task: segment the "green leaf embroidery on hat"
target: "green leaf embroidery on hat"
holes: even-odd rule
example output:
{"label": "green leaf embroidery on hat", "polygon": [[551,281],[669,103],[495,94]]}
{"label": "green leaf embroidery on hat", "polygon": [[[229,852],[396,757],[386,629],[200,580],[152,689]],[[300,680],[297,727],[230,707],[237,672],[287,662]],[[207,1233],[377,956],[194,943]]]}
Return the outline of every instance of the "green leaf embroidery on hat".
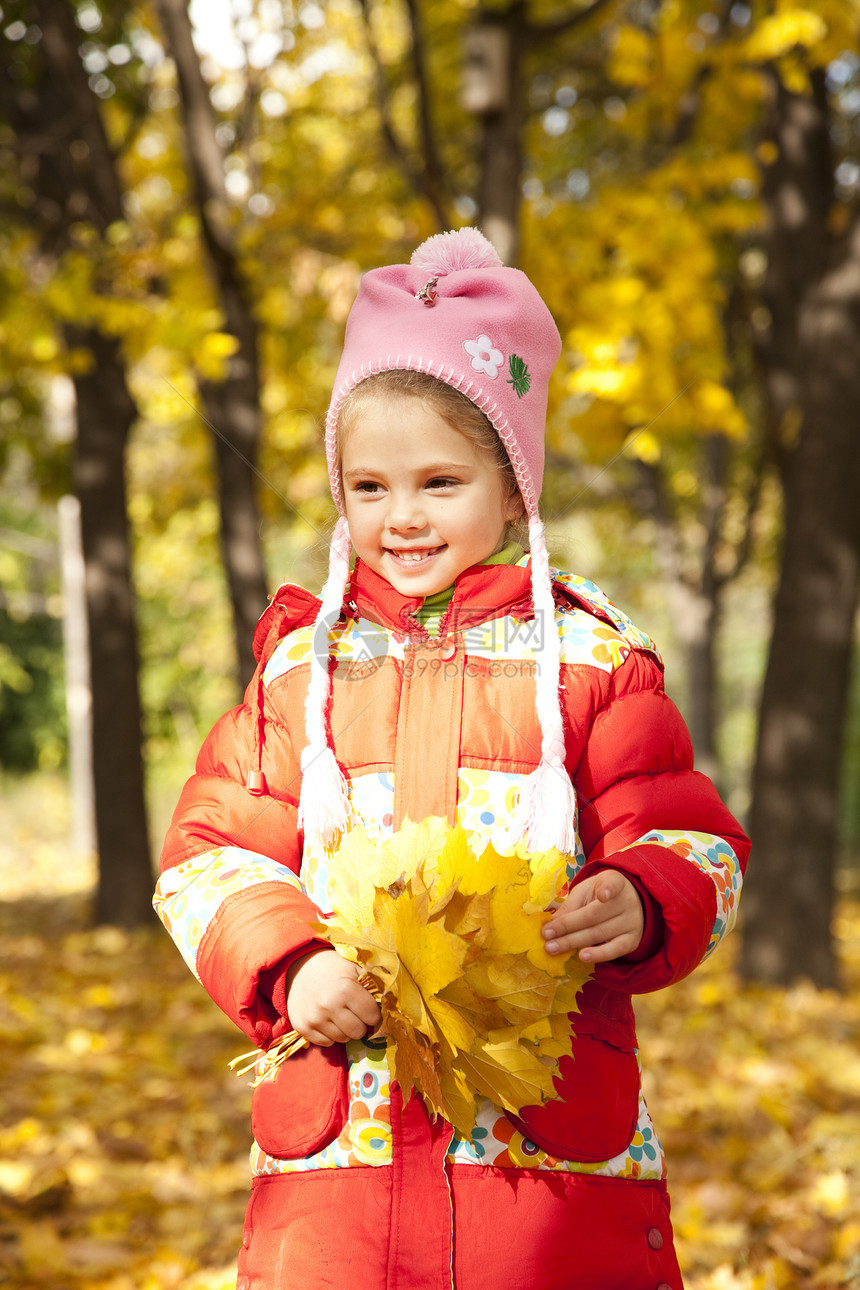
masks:
{"label": "green leaf embroidery on hat", "polygon": [[530,390],[531,378],[525,361],[516,354],[511,354],[509,363],[510,376],[507,383],[512,384],[519,399]]}

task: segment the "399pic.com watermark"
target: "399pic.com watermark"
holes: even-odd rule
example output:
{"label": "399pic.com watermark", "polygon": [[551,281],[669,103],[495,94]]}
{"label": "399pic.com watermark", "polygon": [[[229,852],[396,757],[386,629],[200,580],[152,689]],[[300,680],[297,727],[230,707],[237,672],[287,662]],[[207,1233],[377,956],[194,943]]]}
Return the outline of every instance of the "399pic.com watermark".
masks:
{"label": "399pic.com watermark", "polygon": [[340,621],[330,630],[319,624],[314,632],[313,651],[316,664],[330,668],[336,681],[362,680],[369,677],[391,657],[402,663],[405,676],[431,675],[443,680],[452,680],[463,675],[500,677],[535,676],[540,670],[540,656],[545,644],[544,615],[540,612],[529,618],[518,618],[510,615],[491,617],[492,609],[486,609],[487,618],[481,622],[481,610],[470,606],[470,626],[448,628],[444,621],[424,625],[411,619],[398,632],[365,619]]}

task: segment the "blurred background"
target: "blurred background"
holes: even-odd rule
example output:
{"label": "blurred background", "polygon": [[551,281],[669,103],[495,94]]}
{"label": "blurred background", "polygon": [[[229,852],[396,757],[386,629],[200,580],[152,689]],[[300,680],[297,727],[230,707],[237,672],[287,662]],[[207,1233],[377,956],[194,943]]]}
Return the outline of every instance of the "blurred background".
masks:
{"label": "blurred background", "polygon": [[171,810],[208,726],[239,697],[251,674],[253,624],[282,580],[321,585],[332,518],[320,434],[349,308],[362,271],[407,257],[430,233],[474,223],[537,284],[559,324],[564,350],[551,387],[544,508],[555,562],[593,579],[660,643],[698,758],[754,837],[740,936],[698,977],[640,1006],[651,1101],[675,1170],[676,1224],[689,1286],[707,1290],[860,1285],[860,694],[857,634],[860,539],[860,10],[859,0],[497,0],[152,0],[0,0],[0,1081],[0,1271],[17,1287],[194,1288],[230,1286],[245,1194],[247,1089],[223,1065],[242,1043],[202,994],[150,914],[153,868]]}

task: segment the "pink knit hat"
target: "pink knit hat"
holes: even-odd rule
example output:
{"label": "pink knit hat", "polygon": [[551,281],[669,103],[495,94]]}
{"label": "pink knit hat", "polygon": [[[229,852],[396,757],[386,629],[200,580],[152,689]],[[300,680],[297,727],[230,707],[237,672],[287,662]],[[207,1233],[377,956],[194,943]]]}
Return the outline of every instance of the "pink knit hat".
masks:
{"label": "pink knit hat", "polygon": [[[344,509],[336,439],[339,412],[348,394],[365,379],[385,371],[403,369],[425,373],[458,389],[484,413],[500,437],[514,470],[528,519],[535,613],[543,616],[546,626],[536,685],[536,704],[542,732],[541,764],[524,783],[512,826],[512,841],[525,836],[531,851],[556,847],[571,855],[575,846],[575,797],[564,766],[564,743],[559,701],[559,646],[544,530],[537,511],[543,472],[548,381],[561,349],[557,327],[539,294],[523,272],[503,266],[494,248],[477,229],[465,229],[432,236],[415,251],[410,264],[385,267],[365,274],[348,320],[344,345],[326,425],[326,449],[332,493],[341,516],[333,535],[330,566],[317,626],[329,631],[339,617],[349,574],[350,539]],[[303,780],[299,819],[305,831],[331,846],[349,822],[348,788],[328,742],[325,719],[330,684],[327,664],[313,667],[306,708],[307,746],[302,757]]]}

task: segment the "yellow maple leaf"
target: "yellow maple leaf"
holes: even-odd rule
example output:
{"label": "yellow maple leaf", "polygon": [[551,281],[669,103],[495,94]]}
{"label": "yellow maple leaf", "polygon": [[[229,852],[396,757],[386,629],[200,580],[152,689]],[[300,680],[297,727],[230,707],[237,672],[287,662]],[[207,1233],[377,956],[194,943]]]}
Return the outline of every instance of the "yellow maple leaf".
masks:
{"label": "yellow maple leaf", "polygon": [[518,1037],[508,1036],[500,1040],[479,1042],[467,1053],[460,1053],[456,1060],[469,1085],[497,1104],[515,1113],[524,1106],[543,1102],[556,1094],[552,1079],[555,1072],[555,1063],[545,1064],[534,1050],[520,1042]]}
{"label": "yellow maple leaf", "polygon": [[488,845],[475,855],[464,830],[433,818],[414,824],[407,821],[393,837],[378,843],[361,827],[346,836],[332,862],[329,895],[334,911],[317,930],[364,970],[384,1015],[377,1034],[385,1037],[388,1068],[406,1097],[416,1088],[434,1113],[441,1113],[461,1134],[470,1135],[481,1099],[488,1098],[511,1112],[554,1096],[553,1078],[559,1057],[570,1052],[572,1034],[568,1014],[576,1010],[576,995],[591,971],[576,958],[547,955],[541,933],[547,907],[556,899],[566,878],[565,858],[555,851],[531,857],[522,846],[501,852]]}

